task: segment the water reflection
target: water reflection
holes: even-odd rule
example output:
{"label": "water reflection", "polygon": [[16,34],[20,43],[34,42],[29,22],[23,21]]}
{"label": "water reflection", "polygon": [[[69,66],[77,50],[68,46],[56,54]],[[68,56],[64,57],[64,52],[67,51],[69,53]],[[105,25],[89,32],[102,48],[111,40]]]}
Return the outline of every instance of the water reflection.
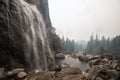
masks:
{"label": "water reflection", "polygon": [[87,63],[85,63],[78,60],[80,59],[76,58],[72,58],[71,56],[67,55],[66,54],[65,59],[56,59],[56,63],[57,65],[61,64],[66,63],[73,66],[80,68],[80,70],[85,71],[89,66],[89,64]]}

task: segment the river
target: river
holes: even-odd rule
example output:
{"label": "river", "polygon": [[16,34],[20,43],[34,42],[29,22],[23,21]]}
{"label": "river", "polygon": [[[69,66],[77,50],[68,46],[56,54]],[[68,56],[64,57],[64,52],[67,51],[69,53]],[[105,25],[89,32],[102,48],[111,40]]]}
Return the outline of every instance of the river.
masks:
{"label": "river", "polygon": [[81,71],[86,71],[84,70],[88,69],[89,65],[88,63],[82,62],[77,58],[74,58],[69,55],[67,55],[66,54],[65,59],[56,59],[56,64],[58,65],[66,63],[66,64],[80,68]]}

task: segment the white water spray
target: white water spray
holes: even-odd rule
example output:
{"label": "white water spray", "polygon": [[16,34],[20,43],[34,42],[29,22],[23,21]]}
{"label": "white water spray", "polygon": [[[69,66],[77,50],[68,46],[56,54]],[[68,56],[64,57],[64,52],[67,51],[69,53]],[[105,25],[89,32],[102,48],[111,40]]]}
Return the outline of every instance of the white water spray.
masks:
{"label": "white water spray", "polygon": [[[23,20],[25,24],[25,26],[29,27],[28,28],[25,32],[24,28],[23,31],[26,43],[24,46],[25,47],[24,50],[25,51],[24,54],[27,62],[31,71],[38,72],[43,70],[47,71],[48,67],[48,63],[46,58],[47,56],[45,50],[47,49],[51,57],[53,57],[48,43],[47,38],[46,30],[44,20],[43,22],[43,18],[42,16],[36,7],[37,6],[35,6],[31,4],[31,5],[26,2],[22,0],[20,0],[21,4],[22,12],[21,14],[25,14],[23,16]],[[41,46],[41,50],[40,48]]]}

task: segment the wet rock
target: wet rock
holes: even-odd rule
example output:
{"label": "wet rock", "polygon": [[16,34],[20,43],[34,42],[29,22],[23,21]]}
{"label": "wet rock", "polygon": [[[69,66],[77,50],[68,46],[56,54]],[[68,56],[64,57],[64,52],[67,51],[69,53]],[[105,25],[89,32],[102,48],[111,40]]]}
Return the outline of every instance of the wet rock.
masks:
{"label": "wet rock", "polygon": [[28,74],[28,78],[27,76],[28,80],[82,80],[83,76],[84,77],[80,69],[75,67],[64,67],[61,71],[57,72],[42,72],[36,73],[29,75]]}
{"label": "wet rock", "polygon": [[55,80],[82,80],[84,77],[82,72],[79,68],[70,66],[66,67],[65,67],[58,73],[57,74],[57,79]]}
{"label": "wet rock", "polygon": [[100,59],[100,56],[92,56],[90,60],[99,59]]}
{"label": "wet rock", "polygon": [[53,72],[38,72],[40,73],[35,73],[31,75],[29,75],[28,80],[54,80],[55,78],[54,74],[56,73]]}
{"label": "wet rock", "polygon": [[59,54],[56,54],[56,58],[61,59],[65,59],[65,54],[61,53],[57,53]]}
{"label": "wet rock", "polygon": [[0,79],[3,79],[5,77],[5,73],[4,70],[5,72],[4,68],[0,68]]}
{"label": "wet rock", "polygon": [[98,72],[97,76],[94,78],[97,79],[99,77],[104,80],[116,80],[119,76],[118,72],[114,70],[100,70],[102,71]]}
{"label": "wet rock", "polygon": [[77,75],[66,75],[65,78],[64,76],[62,80],[83,80],[83,75],[79,74]]}
{"label": "wet rock", "polygon": [[6,75],[9,76],[13,76],[19,73],[24,71],[24,69],[15,69],[11,71],[8,71]]}
{"label": "wet rock", "polygon": [[117,63],[115,67],[116,70],[120,72],[120,63]]}
{"label": "wet rock", "polygon": [[59,65],[58,64],[55,68],[55,72],[56,71],[58,72],[62,70],[61,66]]}
{"label": "wet rock", "polygon": [[60,65],[61,67],[62,68],[66,68],[71,66],[65,63]]}
{"label": "wet rock", "polygon": [[118,64],[120,64],[118,60],[116,60],[110,56],[100,56],[102,57],[98,59],[94,59],[89,62],[89,63],[91,67],[85,71],[84,76],[85,76],[85,80],[119,80],[120,78],[120,71],[119,73],[120,69],[120,65]]}
{"label": "wet rock", "polygon": [[73,58],[78,58],[78,56],[74,54],[70,56]]}
{"label": "wet rock", "polygon": [[119,77],[119,73],[115,70],[107,70],[107,72],[111,79],[115,80]]}
{"label": "wet rock", "polygon": [[84,74],[84,75],[87,80],[91,80],[92,78],[92,80],[97,76],[98,72],[104,69],[102,65],[100,66],[96,65],[98,66],[94,66],[88,69],[87,73]]}
{"label": "wet rock", "polygon": [[82,72],[79,68],[75,67],[73,67],[69,66],[71,67],[66,67],[61,70],[61,72],[65,73],[66,74],[71,74],[75,75],[78,74],[82,74]]}
{"label": "wet rock", "polygon": [[96,59],[89,62],[89,64],[90,66],[97,65],[102,61],[98,59]]}
{"label": "wet rock", "polygon": [[89,61],[89,58],[86,56],[81,55],[81,56],[78,57],[80,61],[87,62]]}
{"label": "wet rock", "polygon": [[27,73],[25,72],[19,72],[17,75],[18,78],[21,79],[26,77],[27,75]]}

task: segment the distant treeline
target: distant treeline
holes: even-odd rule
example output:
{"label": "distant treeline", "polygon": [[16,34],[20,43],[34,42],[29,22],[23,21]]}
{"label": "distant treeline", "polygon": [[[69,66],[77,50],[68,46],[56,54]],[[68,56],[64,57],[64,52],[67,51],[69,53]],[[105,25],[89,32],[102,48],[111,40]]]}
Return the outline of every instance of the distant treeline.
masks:
{"label": "distant treeline", "polygon": [[71,40],[67,38],[64,38],[64,35],[61,40],[62,45],[64,49],[64,51],[75,52],[84,51],[85,49],[86,42],[84,41],[77,41]]}
{"label": "distant treeline", "polygon": [[62,37],[61,42],[64,49],[64,51],[75,52],[84,51],[85,53],[92,54],[120,54],[120,35],[117,36],[111,39],[112,38],[105,38],[103,35],[101,39],[100,40],[96,34],[95,38],[92,34],[90,37],[90,40],[88,42],[82,41],[77,41],[71,40],[67,38],[64,38],[64,36]]}
{"label": "distant treeline", "polygon": [[99,40],[97,35],[96,35],[95,39],[93,35],[91,35],[90,39],[87,44],[86,48],[86,52],[88,53],[95,54],[119,54],[120,52],[120,35],[113,38],[113,39],[108,38],[106,39],[103,35],[102,38],[103,39]]}

